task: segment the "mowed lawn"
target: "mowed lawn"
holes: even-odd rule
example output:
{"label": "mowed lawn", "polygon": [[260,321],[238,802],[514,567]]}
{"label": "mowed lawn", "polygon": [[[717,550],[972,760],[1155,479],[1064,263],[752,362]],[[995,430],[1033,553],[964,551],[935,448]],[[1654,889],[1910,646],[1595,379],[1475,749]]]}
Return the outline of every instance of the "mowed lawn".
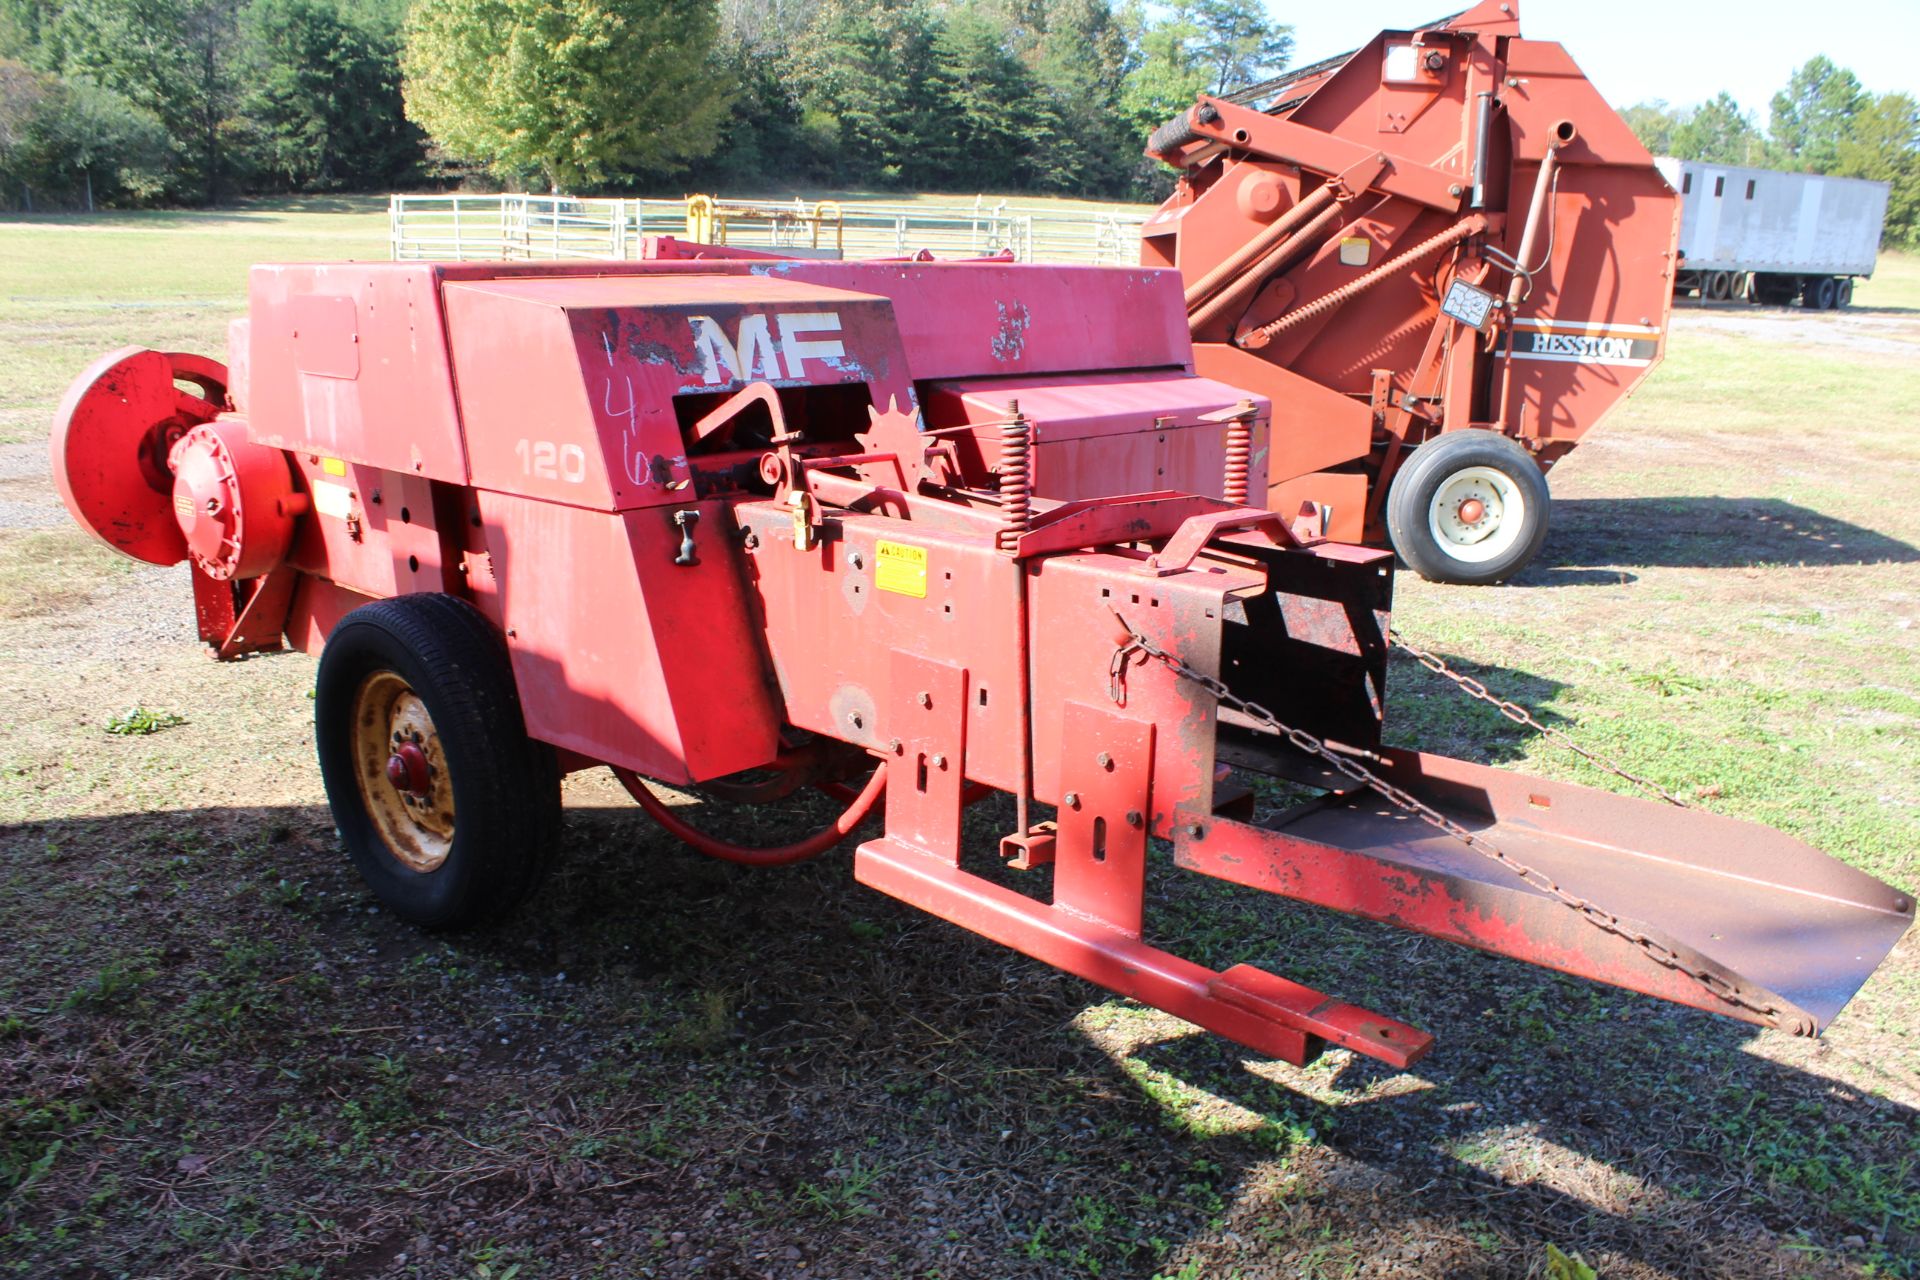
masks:
{"label": "mowed lawn", "polygon": [[[1920,1274],[1920,945],[1911,936],[1821,1042],[1794,1040],[1156,869],[1158,935],[1210,964],[1257,963],[1436,1032],[1440,1048],[1399,1074],[1337,1052],[1302,1070],[1265,1062],[859,889],[842,855],[758,876],[704,861],[661,838],[603,778],[570,780],[569,856],[528,910],[485,934],[422,936],[379,913],[339,854],[311,758],[311,661],[291,654],[217,667],[196,652],[184,572],[130,567],[70,530],[48,487],[43,433],[65,381],[96,354],[127,342],[220,354],[252,261],[386,256],[383,206],[327,201],[229,211],[0,222],[0,824],[0,1275],[1170,1277],[1540,1275],[1551,1247],[1579,1253],[1605,1277]],[[1920,260],[1890,256],[1846,316],[1686,310],[1655,378],[1554,474],[1555,526],[1543,559],[1511,587],[1471,591],[1400,579],[1396,624],[1465,670],[1710,810],[1776,826],[1916,893],[1920,885]],[[1610,785],[1407,662],[1395,662],[1388,697],[1393,740],[1537,773]],[[109,733],[134,708],[185,721],[149,735]]]}

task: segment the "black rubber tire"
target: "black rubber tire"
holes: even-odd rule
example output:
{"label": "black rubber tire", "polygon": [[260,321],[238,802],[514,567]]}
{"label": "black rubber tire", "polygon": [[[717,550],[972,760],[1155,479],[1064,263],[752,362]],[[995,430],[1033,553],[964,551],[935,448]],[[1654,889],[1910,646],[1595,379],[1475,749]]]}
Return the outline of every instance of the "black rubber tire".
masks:
{"label": "black rubber tire", "polygon": [[1836,294],[1834,305],[1834,309],[1846,309],[1850,307],[1852,302],[1855,281],[1853,277],[1844,277],[1837,280]]}
{"label": "black rubber tire", "polygon": [[1829,276],[1809,277],[1803,288],[1803,303],[1808,309],[1823,310],[1833,309],[1838,292],[1838,284],[1834,277]]}
{"label": "black rubber tire", "polygon": [[[473,606],[449,595],[426,593],[372,602],[349,613],[333,630],[320,658],[315,695],[316,745],[330,806],[351,860],[381,903],[403,919],[431,929],[480,924],[507,913],[535,891],[554,859],[560,841],[560,773],[553,748],[528,738],[505,644],[490,622]],[[450,775],[455,817],[446,860],[429,872],[417,871],[398,859],[381,836],[356,780],[351,736],[355,699],[364,680],[383,669],[404,678],[432,717]]]}
{"label": "black rubber tire", "polygon": [[[1524,568],[1537,555],[1548,530],[1550,495],[1545,475],[1524,448],[1507,436],[1481,428],[1443,433],[1418,446],[1393,477],[1386,506],[1389,538],[1403,562],[1429,581],[1482,586],[1503,581]],[[1435,537],[1428,520],[1434,498],[1449,478],[1472,466],[1496,469],[1511,479],[1524,492],[1525,510],[1521,531],[1504,553],[1483,562],[1462,561],[1449,554]]]}
{"label": "black rubber tire", "polygon": [[1178,115],[1166,121],[1153,131],[1148,141],[1146,152],[1153,154],[1164,154],[1192,142],[1200,136],[1189,121],[1188,113],[1184,111]]}

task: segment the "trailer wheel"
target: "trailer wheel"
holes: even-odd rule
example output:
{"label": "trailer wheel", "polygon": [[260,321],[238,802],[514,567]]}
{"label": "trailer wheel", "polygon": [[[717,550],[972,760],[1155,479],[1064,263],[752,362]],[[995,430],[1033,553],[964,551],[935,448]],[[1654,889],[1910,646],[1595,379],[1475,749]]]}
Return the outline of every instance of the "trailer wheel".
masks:
{"label": "trailer wheel", "polygon": [[1838,280],[1834,305],[1835,309],[1845,309],[1850,307],[1853,296],[1855,281],[1853,277],[1846,277]]}
{"label": "trailer wheel", "polygon": [[1493,431],[1474,429],[1442,433],[1419,446],[1392,479],[1387,505],[1390,541],[1404,562],[1429,581],[1465,584],[1501,582],[1521,570],[1537,553],[1547,532],[1550,496],[1545,477],[1531,456],[1514,440]]}
{"label": "trailer wheel", "polygon": [[1725,271],[1714,271],[1707,279],[1706,286],[1703,292],[1706,298],[1713,301],[1725,301],[1730,297],[1732,290],[1732,275]]}
{"label": "trailer wheel", "polygon": [[471,605],[446,595],[418,594],[370,603],[351,612],[334,628],[320,659],[315,696],[316,739],[320,765],[333,816],[353,863],[380,901],[400,917],[429,928],[481,923],[514,907],[535,889],[559,843],[559,771],[553,749],[528,739],[506,649],[490,623]]}
{"label": "trailer wheel", "polygon": [[1809,277],[1803,288],[1803,303],[1808,309],[1827,310],[1834,307],[1838,292],[1838,284],[1834,277],[1829,276]]}

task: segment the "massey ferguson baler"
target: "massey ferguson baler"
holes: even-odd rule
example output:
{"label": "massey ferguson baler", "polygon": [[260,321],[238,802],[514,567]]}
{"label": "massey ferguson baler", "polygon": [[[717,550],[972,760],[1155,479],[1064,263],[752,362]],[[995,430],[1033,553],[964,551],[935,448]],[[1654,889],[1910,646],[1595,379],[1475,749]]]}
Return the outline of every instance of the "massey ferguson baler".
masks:
{"label": "massey ferguson baler", "polygon": [[[825,852],[873,814],[882,825],[851,857],[856,879],[945,919],[1274,1056],[1300,1063],[1329,1042],[1403,1066],[1430,1048],[1427,1033],[1243,963],[1216,973],[1151,942],[1147,869],[1159,840],[1176,866],[1757,1023],[1811,1035],[1833,1018],[1910,924],[1912,904],[1891,888],[1779,833],[1747,823],[1382,745],[1392,559],[1256,505],[1272,403],[1195,372],[1179,274],[1169,271],[904,261],[853,264],[717,258],[667,241],[633,264],[259,266],[246,319],[233,323],[227,362],[130,348],[104,357],[75,381],[53,428],[54,473],[76,519],[110,545],[152,564],[188,563],[201,636],[221,658],[290,644],[318,656],[316,737],[322,775],[345,847],[382,903],[427,927],[482,921],[522,899],[557,852],[562,772],[610,766],[645,810],[693,848],[741,863],[775,866]],[[779,848],[743,848],[699,831],[651,790],[653,781],[752,804],[818,785],[846,799],[838,820]],[[1011,793],[1013,819],[996,847],[963,849],[962,813],[994,792]],[[1244,774],[1284,778],[1315,798],[1255,823]]]}
{"label": "massey ferguson baler", "polygon": [[1559,44],[1521,37],[1517,0],[1492,0],[1423,28],[1384,32],[1363,48],[1223,98],[1207,97],[1154,133],[1147,153],[1182,171],[1176,190],[1143,229],[1142,263],[1181,271],[1199,371],[1271,397],[1275,410],[1267,505],[1289,514],[1312,502],[1332,536],[1392,545],[1425,578],[1487,584],[1515,574],[1537,554],[1549,524],[1546,472],[1643,379],[1663,355],[1675,268],[1678,201],[1646,151]]}

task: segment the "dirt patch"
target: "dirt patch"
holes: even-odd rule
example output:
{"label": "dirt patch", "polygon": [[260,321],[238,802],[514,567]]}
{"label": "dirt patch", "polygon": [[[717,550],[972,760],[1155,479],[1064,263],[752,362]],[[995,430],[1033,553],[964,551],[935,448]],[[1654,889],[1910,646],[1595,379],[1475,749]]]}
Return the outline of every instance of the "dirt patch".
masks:
{"label": "dirt patch", "polygon": [[1706,332],[1730,334],[1771,343],[1832,346],[1859,353],[1913,357],[1920,352],[1920,314],[1909,310],[1810,312],[1794,308],[1761,308],[1738,304],[1682,305],[1675,308],[1671,323],[1673,333]]}

